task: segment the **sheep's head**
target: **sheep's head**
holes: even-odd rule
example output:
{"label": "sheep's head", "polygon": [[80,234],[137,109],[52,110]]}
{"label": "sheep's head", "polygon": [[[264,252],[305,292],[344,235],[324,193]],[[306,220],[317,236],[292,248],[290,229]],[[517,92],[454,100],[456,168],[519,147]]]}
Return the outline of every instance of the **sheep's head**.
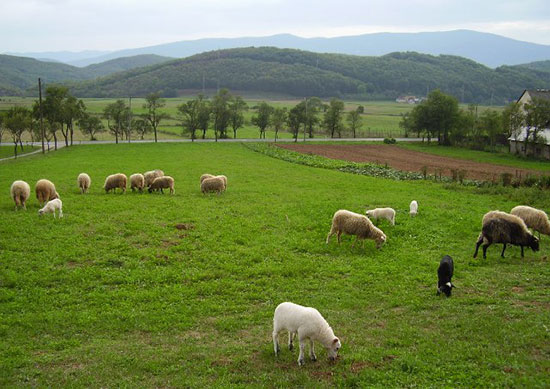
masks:
{"label": "sheep's head", "polygon": [[366,213],[367,217],[371,218],[373,214],[373,210],[366,210]]}
{"label": "sheep's head", "polygon": [[382,235],[376,239],[376,247],[377,249],[381,248],[381,247],[386,241],[386,235],[382,233]]}
{"label": "sheep's head", "polygon": [[44,213],[44,209],[43,208],[39,210],[38,211],[38,215],[40,216]]}
{"label": "sheep's head", "polygon": [[529,245],[534,252],[539,251],[539,239],[533,235],[532,235],[529,240]]}
{"label": "sheep's head", "polygon": [[338,352],[341,347],[341,343],[340,341],[336,336],[332,341],[329,347],[327,347],[327,350],[329,358],[332,361],[336,360],[338,353]]}
{"label": "sheep's head", "polygon": [[59,195],[57,191],[56,191],[54,195],[51,200],[56,199],[60,198],[59,197]]}
{"label": "sheep's head", "polygon": [[450,282],[447,282],[447,283],[441,286],[438,286],[437,290],[437,294],[440,295],[440,293],[444,293],[447,297],[450,297],[452,292],[452,288],[456,287]]}

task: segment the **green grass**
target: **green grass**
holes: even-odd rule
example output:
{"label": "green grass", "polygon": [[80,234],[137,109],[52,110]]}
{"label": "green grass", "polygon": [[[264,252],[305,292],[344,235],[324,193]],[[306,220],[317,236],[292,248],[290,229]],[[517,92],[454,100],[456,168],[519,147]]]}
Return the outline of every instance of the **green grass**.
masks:
{"label": "green grass", "polygon": [[448,146],[440,146],[433,143],[429,145],[426,143],[399,143],[398,146],[412,150],[424,152],[447,157],[451,157],[480,162],[511,166],[519,168],[530,169],[544,171],[550,171],[550,161],[529,159],[504,152],[491,152],[472,150],[464,148]]}
{"label": "green grass", "polygon": [[[3,158],[14,156],[14,147],[12,146],[0,145],[0,159]],[[41,147],[24,145],[23,150],[22,152],[20,147],[19,146],[17,151],[18,155],[25,154],[39,149]]]}
{"label": "green grass", "polygon": [[[500,247],[489,247],[487,260],[471,259],[482,215],[491,209],[509,210],[521,200],[548,210],[550,198],[535,190],[483,189],[450,186],[422,181],[395,181],[308,167],[271,158],[236,144],[200,144],[85,145],[0,164],[0,289],[0,387],[189,387],[266,386],[331,387],[336,386],[377,387],[544,387],[550,385],[550,351],[548,237],[543,237],[540,253],[527,252],[522,260],[516,247],[507,248],[507,259],[499,259]],[[318,362],[297,367],[297,350],[274,357],[271,340],[272,316],[277,303],[289,301],[318,308],[344,343],[338,362],[331,364],[318,344]],[[363,213],[365,206],[392,206],[397,209],[396,226],[378,223],[388,236],[388,243],[379,251],[370,240],[364,249],[351,247],[351,237],[344,237],[341,245],[324,243],[334,211],[343,208]],[[176,195],[104,194],[101,188],[105,176],[119,171],[128,174],[159,168],[176,179]],[[15,212],[8,193],[12,180],[23,179],[32,184],[43,177],[53,180],[63,201],[65,218],[38,217],[35,197],[28,202],[28,210]],[[443,254],[454,256],[456,289],[451,299],[435,297],[436,268]],[[226,174],[229,188],[225,194],[204,196],[199,192],[198,177],[205,172]],[[79,195],[75,177],[84,170],[92,177],[91,193]],[[410,219],[406,211],[412,198],[420,202],[419,216]],[[187,229],[175,229],[177,223],[185,224]]]}

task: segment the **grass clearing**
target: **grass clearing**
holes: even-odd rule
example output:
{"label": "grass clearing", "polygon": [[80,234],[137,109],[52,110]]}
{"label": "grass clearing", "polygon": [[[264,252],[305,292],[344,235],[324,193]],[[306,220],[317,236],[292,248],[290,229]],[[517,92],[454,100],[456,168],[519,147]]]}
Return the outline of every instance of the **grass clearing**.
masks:
{"label": "grass clearing", "polygon": [[[533,190],[520,192],[449,186],[423,181],[399,181],[355,175],[286,162],[253,152],[239,144],[196,144],[82,145],[0,164],[0,215],[0,386],[80,387],[284,386],[318,387],[341,386],[449,386],[544,387],[550,385],[550,295],[549,237],[543,236],[540,253],[527,252],[523,260],[517,247],[507,249],[507,259],[499,259],[500,247],[490,246],[487,260],[471,259],[483,214],[490,209],[509,210],[518,203],[518,193],[534,205],[549,210],[550,199]],[[339,360],[333,365],[326,360],[326,352],[317,345],[319,362],[297,367],[297,352],[284,348],[279,358],[274,357],[271,337],[273,309],[284,300],[318,308],[344,343]],[[350,236],[344,237],[341,245],[324,243],[333,212],[344,208],[362,213],[366,205],[396,207],[396,226],[379,223],[389,238],[382,250],[376,250],[372,241],[352,250]],[[23,179],[31,184],[44,177],[53,180],[63,200],[65,219],[38,218],[36,198],[32,197],[26,211],[15,212],[8,191],[13,180]],[[159,167],[175,179],[176,196],[129,193],[105,195],[101,188],[107,174],[142,172]],[[454,257],[456,290],[450,299],[435,297],[437,264],[444,253]],[[198,180],[205,172],[226,174],[229,188],[224,195],[201,195]],[[93,178],[90,195],[79,195],[75,177],[84,170]],[[414,197],[419,203],[419,217],[408,218],[408,204]]]}
{"label": "grass clearing", "polygon": [[[0,159],[14,156],[14,146],[0,145]],[[32,152],[37,150],[41,148],[41,147],[36,146],[24,145],[23,149],[22,151],[20,147],[19,146],[17,151],[18,155],[18,156]]]}

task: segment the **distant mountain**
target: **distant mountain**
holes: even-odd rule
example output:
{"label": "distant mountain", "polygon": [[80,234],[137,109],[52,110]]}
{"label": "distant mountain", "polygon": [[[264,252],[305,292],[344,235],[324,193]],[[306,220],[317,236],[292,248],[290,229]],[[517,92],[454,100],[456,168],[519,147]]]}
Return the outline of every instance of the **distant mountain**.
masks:
{"label": "distant mountain", "polygon": [[372,99],[394,99],[400,95],[410,95],[425,96],[428,90],[438,89],[455,96],[462,102],[491,102],[495,104],[503,104],[518,97],[524,89],[547,87],[550,82],[550,73],[514,66],[502,66],[494,70],[465,58],[443,55],[437,57],[413,52],[393,53],[378,57],[356,56],[336,54],[322,54],[297,50],[265,47],[233,49],[209,52],[144,68],[139,68],[101,78],[91,82],[71,83],[71,89],[76,95],[82,97],[102,97],[143,96],[152,92],[161,91],[166,96],[175,96],[186,90],[215,89],[219,87],[242,91],[279,93],[300,97],[308,96],[331,97],[354,97]]}
{"label": "distant mountain", "polygon": [[[208,51],[242,47],[266,47],[291,48],[322,53],[335,53],[370,56],[379,56],[394,52],[404,52],[411,51],[434,55],[452,55],[464,57],[493,68],[503,65],[513,65],[550,59],[550,46],[524,42],[492,34],[466,30],[453,30],[455,31],[411,33],[380,33],[330,38],[303,38],[287,34],[283,34],[265,37],[217,38],[183,41],[147,47],[117,51],[97,56],[90,56],[84,59],[72,60],[71,64],[79,67],[120,57],[125,57],[143,54],[154,54],[177,58],[182,58]],[[53,57],[40,53],[41,57]]]}
{"label": "distant mountain", "polygon": [[517,66],[530,69],[541,71],[545,71],[550,72],[550,60],[545,60],[547,61],[541,61],[533,62],[525,64],[517,65]]}
{"label": "distant mountain", "polygon": [[41,77],[45,83],[56,83],[71,80],[86,80],[126,70],[160,63],[169,60],[170,58],[153,55],[143,55],[125,58],[121,58],[90,66],[84,68],[80,68],[61,63],[39,61],[32,58],[0,55],[0,95],[21,95],[24,90],[37,86],[37,78]]}
{"label": "distant mountain", "polygon": [[23,57],[28,57],[50,62],[57,62],[68,63],[88,58],[93,58],[108,54],[111,51],[96,51],[86,50],[88,51],[74,52],[67,51],[51,52],[8,52],[3,54],[7,55]]}

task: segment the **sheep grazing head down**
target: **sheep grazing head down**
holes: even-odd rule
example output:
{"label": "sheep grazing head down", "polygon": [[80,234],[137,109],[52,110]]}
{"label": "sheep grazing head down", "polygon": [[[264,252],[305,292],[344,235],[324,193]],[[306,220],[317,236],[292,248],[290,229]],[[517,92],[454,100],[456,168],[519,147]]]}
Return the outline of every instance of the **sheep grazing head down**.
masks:
{"label": "sheep grazing head down", "polygon": [[539,239],[533,235],[530,237],[529,246],[534,252],[540,251],[539,250]]}
{"label": "sheep grazing head down", "polygon": [[341,344],[340,340],[336,337],[335,337],[332,342],[330,347],[328,348],[327,349],[328,356],[331,361],[335,361],[337,357],[339,349],[341,348]]}
{"label": "sheep grazing head down", "polygon": [[438,288],[438,294],[443,293],[448,297],[450,297],[451,296],[452,288],[454,288],[454,286],[451,282],[447,282],[447,283],[439,287]]}

